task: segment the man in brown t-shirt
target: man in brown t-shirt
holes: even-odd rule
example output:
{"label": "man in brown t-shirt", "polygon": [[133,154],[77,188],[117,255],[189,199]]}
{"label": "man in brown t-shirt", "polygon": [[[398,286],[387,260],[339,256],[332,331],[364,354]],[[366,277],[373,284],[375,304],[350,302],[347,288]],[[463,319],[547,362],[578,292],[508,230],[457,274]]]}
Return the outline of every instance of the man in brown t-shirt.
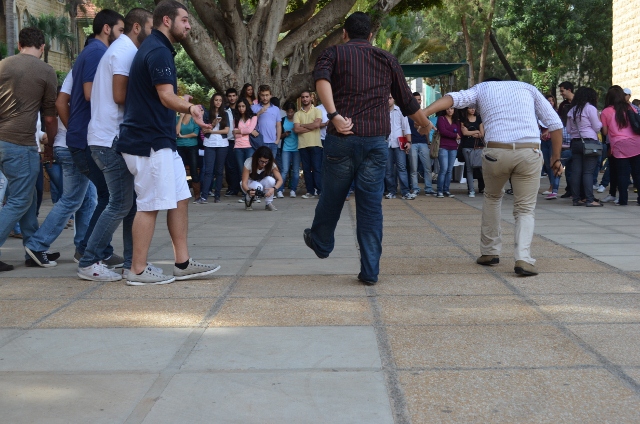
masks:
{"label": "man in brown t-shirt", "polygon": [[[23,235],[23,244],[27,243],[29,239],[38,228],[36,213],[36,180],[39,173],[40,161],[35,135],[38,112],[42,109],[48,141],[52,143],[57,132],[57,123],[55,106],[57,83],[56,73],[51,66],[40,60],[44,49],[44,34],[36,28],[23,28],[19,34],[19,54],[0,61],[0,171],[5,175],[8,185],[8,199],[6,204],[0,211],[0,247],[4,244],[12,228],[19,221]],[[0,271],[12,270],[13,266],[0,261]]]}

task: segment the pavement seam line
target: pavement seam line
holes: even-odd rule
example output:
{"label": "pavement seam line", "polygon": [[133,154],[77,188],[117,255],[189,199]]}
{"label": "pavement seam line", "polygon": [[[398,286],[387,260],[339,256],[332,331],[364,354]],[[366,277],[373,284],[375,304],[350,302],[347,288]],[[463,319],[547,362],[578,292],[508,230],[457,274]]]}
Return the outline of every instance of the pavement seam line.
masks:
{"label": "pavement seam line", "polygon": [[[498,272],[488,267],[483,267],[487,273],[493,276],[510,290],[514,294],[547,320],[549,324],[553,326],[557,329],[569,340],[595,359],[599,363],[613,376],[633,391],[636,396],[640,396],[640,384],[630,376],[624,372],[623,367],[615,364],[564,325],[562,322],[556,319],[551,315],[543,311],[540,305],[512,284]],[[427,218],[425,214],[410,205],[408,206],[420,217],[435,228],[455,245],[468,253],[469,257],[473,259],[475,257],[473,253],[468,250],[445,232],[437,225]],[[599,263],[599,261],[589,257],[589,258]],[[459,200],[460,203],[467,204]]]}
{"label": "pavement seam line", "polygon": [[[381,318],[381,309],[376,296],[378,296],[374,287],[366,287],[366,292],[373,319],[373,326],[376,337],[384,378],[391,409],[395,424],[408,424],[411,422],[404,392],[400,383],[396,365],[386,329]],[[357,239],[357,222],[354,209],[349,202],[349,209],[354,237],[358,248],[358,255],[360,258],[360,249]]]}
{"label": "pavement seam line", "polygon": [[[257,257],[268,240],[279,226],[280,221],[276,219],[271,228],[256,247],[232,279],[228,286],[220,295],[209,309],[201,321],[192,331],[165,368],[159,374],[142,398],[138,402],[125,421],[126,424],[142,423],[173,378],[180,370],[181,367],[189,356],[208,327],[208,324],[215,315],[220,311],[222,307],[236,287],[240,278],[245,275],[253,262]],[[284,209],[288,209],[289,204]]]}

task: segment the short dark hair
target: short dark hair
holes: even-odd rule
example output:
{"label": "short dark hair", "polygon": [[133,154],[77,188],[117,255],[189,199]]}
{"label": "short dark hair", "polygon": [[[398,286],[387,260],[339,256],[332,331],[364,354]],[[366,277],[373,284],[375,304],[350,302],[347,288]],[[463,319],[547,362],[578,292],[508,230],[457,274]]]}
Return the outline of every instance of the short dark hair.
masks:
{"label": "short dark hair", "polygon": [[489,77],[491,78],[487,78],[482,82],[499,82],[503,81],[503,80],[497,77]]}
{"label": "short dark hair", "polygon": [[363,12],[355,12],[346,19],[343,27],[346,31],[350,39],[367,39],[371,33],[372,24],[369,15]]}
{"label": "short dark hair", "polygon": [[235,94],[237,95],[238,93],[236,89],[232,87],[232,88],[227,89],[225,93],[225,96],[228,96],[230,94]]}
{"label": "short dark hair", "polygon": [[147,10],[142,8],[134,8],[128,12],[124,20],[124,33],[127,34],[133,29],[134,24],[138,23],[142,28],[144,28],[148,19],[152,18],[153,14]]}
{"label": "short dark hair", "polygon": [[19,33],[19,43],[21,47],[32,47],[39,48],[45,44],[45,39],[43,31],[34,27],[28,27],[22,29]]}
{"label": "short dark hair", "polygon": [[274,96],[273,95],[270,99],[270,102],[272,105],[277,107],[280,108],[280,99]]}
{"label": "short dark hair", "polygon": [[308,93],[311,98],[311,91],[306,89],[304,91],[303,89],[300,93],[300,97],[303,95],[301,94]]}
{"label": "short dark hair", "polygon": [[163,19],[166,15],[173,22],[178,14],[178,10],[182,9],[188,12],[187,7],[183,4],[175,0],[163,0],[159,3],[158,3],[153,13],[153,24],[154,28],[158,28],[162,25]]}
{"label": "short dark hair", "polygon": [[107,25],[112,28],[120,21],[125,21],[124,17],[116,11],[108,9],[104,9],[97,13],[93,21],[93,34],[97,36],[102,32],[104,25]]}
{"label": "short dark hair", "polygon": [[421,93],[420,93],[416,91],[417,92],[413,92],[412,95],[415,96],[422,96]]}
{"label": "short dark hair", "polygon": [[263,84],[264,85],[260,85],[258,89],[258,93],[267,92],[271,93],[271,89],[269,85]]}
{"label": "short dark hair", "polygon": [[295,111],[297,109],[295,104],[293,102],[289,101],[286,101],[283,107],[284,112],[285,111],[287,111],[291,109]]}
{"label": "short dark hair", "polygon": [[571,91],[573,94],[574,90],[574,84],[568,81],[564,81],[558,85],[559,88],[563,88],[563,89]]}

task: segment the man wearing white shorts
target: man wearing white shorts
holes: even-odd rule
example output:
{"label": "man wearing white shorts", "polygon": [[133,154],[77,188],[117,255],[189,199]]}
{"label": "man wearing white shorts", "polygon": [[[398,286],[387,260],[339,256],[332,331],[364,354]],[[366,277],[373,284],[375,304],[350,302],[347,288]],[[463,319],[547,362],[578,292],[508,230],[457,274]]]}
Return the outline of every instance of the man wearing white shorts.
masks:
{"label": "man wearing white shorts", "polygon": [[[177,83],[173,44],[184,39],[190,29],[188,12],[184,5],[174,0],[164,0],[156,6],[153,15],[153,31],[140,47],[131,66],[125,103],[124,119],[121,127],[117,150],[121,152],[128,168],[134,177],[137,211],[133,225],[133,254],[131,270],[127,275],[127,285],[166,284],[174,281],[203,277],[221,269],[218,264],[199,264],[189,256],[187,244],[188,220],[188,200],[191,196],[187,185],[185,168],[176,150],[175,121],[175,112],[190,113],[201,128],[212,128],[203,122],[203,110],[176,95]],[[159,210],[167,210],[167,223],[174,249],[175,263],[173,276],[165,275],[146,262]]]}

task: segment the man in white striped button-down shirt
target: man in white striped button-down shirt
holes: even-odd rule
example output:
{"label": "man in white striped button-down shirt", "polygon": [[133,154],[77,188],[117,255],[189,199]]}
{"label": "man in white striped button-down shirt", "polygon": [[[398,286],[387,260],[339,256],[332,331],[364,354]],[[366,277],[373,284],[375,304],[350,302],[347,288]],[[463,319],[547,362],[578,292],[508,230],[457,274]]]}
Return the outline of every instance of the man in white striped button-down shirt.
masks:
{"label": "man in white striped button-down shirt", "polygon": [[501,241],[500,212],[505,183],[510,179],[514,191],[515,243],[515,273],[522,275],[536,275],[535,261],[531,256],[531,245],[534,228],[534,211],[540,183],[540,176],[543,160],[540,150],[540,133],[538,125],[538,119],[550,130],[552,145],[552,169],[557,176],[563,172],[560,160],[562,137],[562,122],[545,97],[533,86],[524,82],[491,80],[476,85],[468,90],[449,93],[423,110],[427,116],[450,107],[458,108],[475,107],[484,124],[486,147],[483,156],[483,176],[486,184],[482,215],[481,240],[481,256],[476,262],[482,265],[498,264],[502,245]]}

